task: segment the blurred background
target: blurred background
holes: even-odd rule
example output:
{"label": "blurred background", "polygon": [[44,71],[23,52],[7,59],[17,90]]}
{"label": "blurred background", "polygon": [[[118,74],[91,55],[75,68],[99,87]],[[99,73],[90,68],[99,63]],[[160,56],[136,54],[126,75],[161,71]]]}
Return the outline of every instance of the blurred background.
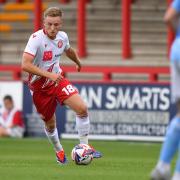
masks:
{"label": "blurred background", "polygon": [[[61,8],[63,12],[63,30],[68,34],[71,46],[75,48],[82,60],[83,68],[81,73],[77,73],[72,62],[64,56],[61,57],[61,65],[66,75],[76,86],[85,100],[88,104],[92,118],[92,129],[91,127],[92,138],[101,138],[124,139],[124,134],[126,140],[130,137],[139,139],[151,137],[161,141],[164,135],[169,119],[173,112],[170,108],[169,93],[169,61],[168,57],[169,49],[174,35],[167,28],[163,21],[163,17],[166,9],[171,0],[74,0],[47,0],[43,1],[37,0],[0,0],[0,100],[2,101],[3,96],[8,93],[13,96],[18,107],[23,111],[26,123],[27,135],[43,135],[42,124],[32,103],[30,95],[26,84],[27,78],[27,74],[22,72],[20,67],[22,54],[29,37],[34,32],[42,27],[42,15],[43,10],[51,6],[57,6]],[[75,131],[74,123],[73,119],[74,115],[69,109],[62,108],[59,112],[63,126],[59,127],[59,132],[66,135],[63,137],[70,137]],[[22,83],[22,87],[15,93],[14,84],[16,81]],[[0,110],[4,109],[1,101]]]}

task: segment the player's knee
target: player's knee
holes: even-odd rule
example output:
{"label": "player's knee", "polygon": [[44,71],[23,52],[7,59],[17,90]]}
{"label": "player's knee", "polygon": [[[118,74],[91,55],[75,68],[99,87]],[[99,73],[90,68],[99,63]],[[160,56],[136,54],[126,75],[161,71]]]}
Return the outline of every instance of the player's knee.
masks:
{"label": "player's knee", "polygon": [[54,122],[46,122],[45,125],[47,131],[50,132],[54,132],[54,130],[56,127],[56,123]]}
{"label": "player's knee", "polygon": [[86,117],[88,114],[88,109],[86,105],[82,105],[84,106],[80,106],[78,109],[77,115],[80,117]]}
{"label": "player's knee", "polygon": [[49,125],[51,126],[46,126],[46,130],[51,133],[54,132],[55,128],[55,125]]}

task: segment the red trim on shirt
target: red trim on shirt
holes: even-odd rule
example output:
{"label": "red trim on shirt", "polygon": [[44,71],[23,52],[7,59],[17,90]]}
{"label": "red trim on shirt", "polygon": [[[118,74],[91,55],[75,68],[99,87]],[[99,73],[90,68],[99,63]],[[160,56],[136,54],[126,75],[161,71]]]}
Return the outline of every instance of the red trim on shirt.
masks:
{"label": "red trim on shirt", "polygon": [[36,56],[32,54],[27,52],[23,52],[25,53],[34,57]]}

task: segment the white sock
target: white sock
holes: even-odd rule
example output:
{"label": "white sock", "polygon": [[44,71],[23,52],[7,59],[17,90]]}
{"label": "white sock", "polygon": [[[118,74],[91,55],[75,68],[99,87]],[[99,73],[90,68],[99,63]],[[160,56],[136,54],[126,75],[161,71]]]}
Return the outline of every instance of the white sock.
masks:
{"label": "white sock", "polygon": [[175,172],[173,176],[172,180],[180,180],[180,172]]}
{"label": "white sock", "polygon": [[55,151],[58,152],[62,150],[63,149],[61,144],[60,143],[58,135],[57,128],[54,129],[54,132],[50,133],[52,132],[48,132],[46,128],[44,128],[46,134],[50,142],[54,147]]}
{"label": "white sock", "polygon": [[158,170],[159,169],[162,174],[163,174],[168,171],[170,171],[170,164],[165,163],[161,161],[159,161],[157,165]]}
{"label": "white sock", "polygon": [[81,144],[88,144],[88,138],[90,126],[89,120],[89,116],[81,118],[81,117],[76,116],[76,125],[78,132],[80,143]]}

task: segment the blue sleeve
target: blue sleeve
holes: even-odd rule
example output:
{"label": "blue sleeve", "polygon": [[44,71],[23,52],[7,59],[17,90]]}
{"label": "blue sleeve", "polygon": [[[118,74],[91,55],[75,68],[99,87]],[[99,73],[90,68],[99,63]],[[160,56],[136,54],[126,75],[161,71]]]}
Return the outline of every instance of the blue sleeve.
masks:
{"label": "blue sleeve", "polygon": [[172,3],[171,7],[172,7],[178,12],[180,12],[180,0],[174,0]]}

